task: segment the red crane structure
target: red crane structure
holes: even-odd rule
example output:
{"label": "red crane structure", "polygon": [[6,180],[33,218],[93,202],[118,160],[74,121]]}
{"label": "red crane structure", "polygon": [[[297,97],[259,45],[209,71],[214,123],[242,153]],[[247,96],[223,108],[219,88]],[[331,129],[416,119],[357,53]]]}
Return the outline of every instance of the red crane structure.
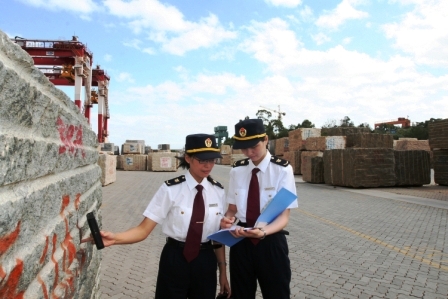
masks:
{"label": "red crane structure", "polygon": [[374,128],[377,129],[382,125],[386,124],[391,125],[399,124],[403,127],[401,128],[409,128],[411,125],[411,121],[408,119],[403,117],[399,117],[398,119],[393,120],[389,120],[385,121],[377,122],[374,124]]}
{"label": "red crane structure", "polygon": [[[12,40],[17,44],[31,56],[35,64],[54,85],[67,86],[75,86],[74,103],[82,112],[90,124],[90,110],[94,104],[98,104],[98,141],[103,143],[108,135],[108,119],[110,118],[108,100],[108,89],[110,78],[98,65],[95,69],[92,68],[93,54],[83,43],[79,42],[77,37],[73,36],[72,40],[49,40],[27,39],[16,37]],[[82,86],[85,86],[85,97],[84,106],[82,109],[81,92]],[[92,86],[98,86],[98,92],[92,89]]]}

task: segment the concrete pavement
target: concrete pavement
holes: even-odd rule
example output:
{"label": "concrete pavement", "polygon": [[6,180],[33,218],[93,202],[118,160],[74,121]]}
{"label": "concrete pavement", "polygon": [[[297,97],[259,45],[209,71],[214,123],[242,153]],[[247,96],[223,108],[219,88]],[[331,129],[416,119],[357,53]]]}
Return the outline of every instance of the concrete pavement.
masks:
{"label": "concrete pavement", "polygon": [[[291,298],[448,298],[448,188],[436,186],[438,199],[421,197],[419,191],[406,195],[383,189],[353,189],[304,183],[299,175],[295,177],[300,202],[299,208],[291,211],[290,223],[286,229],[291,233],[288,238],[293,276],[291,284]],[[158,226],[146,240],[137,244],[110,247],[102,250],[101,286],[102,298],[153,298],[160,254],[165,240]],[[153,194],[165,180],[181,175],[184,171],[176,172],[133,172],[117,171],[117,182],[103,188],[103,204],[101,208],[103,229],[116,232],[125,230],[140,223],[143,218],[142,214]],[[216,165],[213,171],[213,177],[227,187],[229,166]],[[403,188],[408,192],[414,188]],[[432,192],[427,188],[424,193]]]}

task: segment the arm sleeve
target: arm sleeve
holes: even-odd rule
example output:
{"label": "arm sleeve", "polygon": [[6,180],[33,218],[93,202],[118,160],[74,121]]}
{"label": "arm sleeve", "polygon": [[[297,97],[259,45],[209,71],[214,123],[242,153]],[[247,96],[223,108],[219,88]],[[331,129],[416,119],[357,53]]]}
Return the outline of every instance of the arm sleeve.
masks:
{"label": "arm sleeve", "polygon": [[170,193],[167,186],[164,183],[157,191],[152,198],[143,214],[146,217],[151,219],[159,224],[162,224],[167,215],[170,210],[172,203],[170,199]]}

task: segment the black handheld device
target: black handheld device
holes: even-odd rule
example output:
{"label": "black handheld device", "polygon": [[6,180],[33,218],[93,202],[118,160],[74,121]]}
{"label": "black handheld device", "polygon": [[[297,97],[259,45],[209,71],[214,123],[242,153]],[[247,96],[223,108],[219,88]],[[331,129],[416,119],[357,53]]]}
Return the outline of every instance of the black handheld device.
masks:
{"label": "black handheld device", "polygon": [[104,246],[100,232],[96,219],[93,212],[89,212],[91,213],[87,213],[87,219],[88,223],[93,239],[98,250],[102,249],[105,247]]}

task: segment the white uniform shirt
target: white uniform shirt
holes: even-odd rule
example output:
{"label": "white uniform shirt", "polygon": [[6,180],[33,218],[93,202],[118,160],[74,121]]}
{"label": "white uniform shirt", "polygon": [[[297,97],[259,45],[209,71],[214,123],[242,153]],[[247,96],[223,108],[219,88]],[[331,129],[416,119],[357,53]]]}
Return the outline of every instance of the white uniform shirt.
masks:
{"label": "white uniform shirt", "polygon": [[[169,186],[164,183],[158,190],[148,205],[143,214],[146,217],[162,225],[162,230],[167,236],[180,241],[185,242],[192,214],[194,199],[197,193],[197,189],[195,188],[198,184],[189,171],[185,175],[186,181]],[[205,188],[202,190],[205,207],[205,214],[203,227],[202,242],[208,242],[207,236],[219,230],[220,226],[220,221],[224,212],[225,196],[224,189],[214,185],[205,178],[200,184]]]}
{"label": "white uniform shirt", "polygon": [[[271,199],[279,192],[282,187],[295,194],[297,194],[292,166],[290,165],[285,167],[271,162],[272,155],[268,151],[264,159],[256,167],[250,159],[248,165],[237,166],[231,169],[230,174],[229,189],[227,193],[227,203],[237,205],[237,210],[236,217],[240,219],[241,222],[246,222],[247,200],[250,182],[252,174],[252,169],[257,168],[261,170],[257,173],[260,189],[260,212]],[[298,208],[298,201],[296,200],[287,208]]]}

